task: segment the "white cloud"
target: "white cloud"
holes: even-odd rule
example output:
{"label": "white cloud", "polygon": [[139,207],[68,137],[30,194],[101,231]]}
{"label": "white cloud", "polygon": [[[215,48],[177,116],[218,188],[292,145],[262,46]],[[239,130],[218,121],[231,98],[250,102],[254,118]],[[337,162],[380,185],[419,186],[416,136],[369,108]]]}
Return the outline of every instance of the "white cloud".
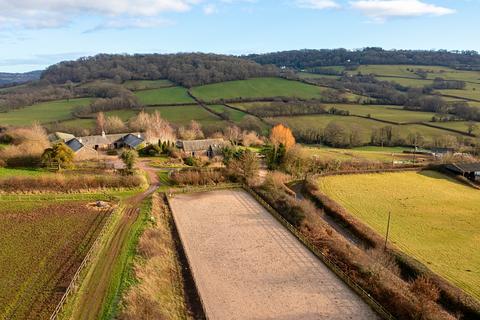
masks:
{"label": "white cloud", "polygon": [[339,8],[340,6],[336,1],[332,0],[297,0],[296,2],[298,6],[302,8],[319,9]]}
{"label": "white cloud", "polygon": [[350,3],[352,8],[359,10],[374,21],[379,22],[383,22],[389,18],[396,17],[413,17],[426,15],[437,16],[441,16],[455,13],[455,10],[448,8],[439,6],[434,4],[430,4],[420,0],[363,0],[361,1],[351,1]]}
{"label": "white cloud", "polygon": [[41,1],[37,0],[0,0],[0,27],[7,27],[14,28],[18,27],[35,28],[41,28],[58,27],[66,24],[75,16],[85,14],[91,14],[104,16],[153,17],[165,12],[184,12],[190,10],[193,5],[203,2],[200,0],[45,0]]}
{"label": "white cloud", "polygon": [[207,4],[203,9],[204,14],[208,15],[212,15],[213,14],[218,13],[218,9],[216,5],[214,4]]}

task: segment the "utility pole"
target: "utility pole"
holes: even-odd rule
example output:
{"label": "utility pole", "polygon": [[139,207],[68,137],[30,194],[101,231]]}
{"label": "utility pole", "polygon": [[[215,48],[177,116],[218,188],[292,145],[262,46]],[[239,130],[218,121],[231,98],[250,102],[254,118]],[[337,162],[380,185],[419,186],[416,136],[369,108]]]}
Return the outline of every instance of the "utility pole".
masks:
{"label": "utility pole", "polygon": [[388,239],[390,227],[391,213],[389,210],[388,217],[387,228],[386,235],[385,239],[384,250],[386,250],[387,246]]}

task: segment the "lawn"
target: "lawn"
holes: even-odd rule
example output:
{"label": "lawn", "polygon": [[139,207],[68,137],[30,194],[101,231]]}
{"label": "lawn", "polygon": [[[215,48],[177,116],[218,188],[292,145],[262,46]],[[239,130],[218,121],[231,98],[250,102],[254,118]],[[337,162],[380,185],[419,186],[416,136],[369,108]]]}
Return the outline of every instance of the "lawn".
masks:
{"label": "lawn", "polygon": [[135,91],[153,89],[164,88],[173,86],[173,83],[168,80],[164,79],[160,80],[129,80],[124,82],[123,86],[130,90]]}
{"label": "lawn", "polygon": [[289,97],[295,97],[305,99],[310,99],[321,98],[323,93],[326,89],[321,87],[305,84],[301,82],[288,80],[280,78],[253,78],[253,79],[233,81],[219,83],[196,87],[191,90],[193,95],[205,101],[213,101],[223,99],[250,98],[261,98],[282,96]]}
{"label": "lawn", "polygon": [[164,88],[148,90],[139,91],[135,93],[139,100],[143,105],[160,105],[173,104],[196,103],[188,94],[187,89],[180,87],[171,87],[169,88]]}
{"label": "lawn", "polygon": [[0,319],[47,319],[60,299],[63,293],[108,216],[107,212],[88,207],[86,201],[63,200],[47,201],[40,201],[34,197],[30,199],[24,196],[22,200],[0,199]]}
{"label": "lawn", "polygon": [[400,106],[363,105],[341,104],[325,104],[327,109],[334,107],[341,110],[349,111],[350,114],[354,115],[367,116],[369,115],[373,118],[395,122],[400,123],[423,122],[429,122],[435,114],[430,112],[411,111],[405,110]]}
{"label": "lawn", "polygon": [[76,107],[88,105],[93,100],[90,98],[80,98],[78,99],[62,100],[52,101],[41,103],[35,105],[29,106],[4,113],[0,113],[0,124],[4,125],[25,126],[30,125],[35,121],[42,123],[47,123],[57,121],[65,120],[73,118],[72,112]]}
{"label": "lawn", "polygon": [[480,201],[480,192],[432,170],[419,173],[411,172],[379,174],[351,175],[324,177],[319,180],[321,190],[379,233],[385,235],[388,212],[392,213],[390,235],[390,241],[401,250],[421,261],[432,270],[476,297],[480,299],[480,251],[477,246],[480,241],[480,221],[478,217],[478,205]]}
{"label": "lawn", "polygon": [[241,111],[234,109],[228,107],[224,105],[213,105],[209,106],[209,108],[218,113],[225,113],[227,114],[229,119],[235,122],[240,122],[247,114]]}
{"label": "lawn", "polygon": [[47,174],[51,174],[51,172],[42,169],[28,168],[23,169],[11,168],[1,168],[0,166],[0,179],[3,178],[15,177],[20,176],[39,176]]}

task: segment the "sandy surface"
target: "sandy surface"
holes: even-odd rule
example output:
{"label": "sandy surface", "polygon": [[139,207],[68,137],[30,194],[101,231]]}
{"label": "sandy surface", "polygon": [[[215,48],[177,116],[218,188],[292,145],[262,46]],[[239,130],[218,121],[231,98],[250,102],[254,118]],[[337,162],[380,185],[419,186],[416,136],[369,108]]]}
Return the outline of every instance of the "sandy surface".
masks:
{"label": "sandy surface", "polygon": [[354,293],[246,192],[239,190],[224,190],[213,192],[181,195],[176,195],[171,201],[175,220],[209,319],[357,319],[377,319],[375,313]]}

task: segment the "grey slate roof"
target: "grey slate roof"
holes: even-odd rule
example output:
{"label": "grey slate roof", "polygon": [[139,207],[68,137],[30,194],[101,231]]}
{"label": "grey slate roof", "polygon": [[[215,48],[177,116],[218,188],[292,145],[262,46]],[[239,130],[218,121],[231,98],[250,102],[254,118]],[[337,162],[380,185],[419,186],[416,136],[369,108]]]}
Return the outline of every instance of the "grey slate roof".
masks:
{"label": "grey slate roof", "polygon": [[136,136],[140,134],[138,133],[123,133],[119,134],[108,134],[104,136],[100,135],[87,136],[78,138],[84,145],[88,146],[92,146],[99,145],[97,146],[106,145],[110,145],[116,142],[121,141],[122,138],[127,136],[130,135],[134,135]]}
{"label": "grey slate roof", "polygon": [[73,138],[65,143],[67,146],[75,152],[77,152],[83,148],[84,146],[77,138]]}
{"label": "grey slate roof", "polygon": [[117,141],[120,141],[132,148],[135,148],[144,142],[144,139],[143,139],[137,135],[131,134],[129,134],[123,137],[119,140]]}
{"label": "grey slate roof", "polygon": [[470,172],[480,172],[480,163],[453,163],[455,164],[450,164],[446,165],[446,168],[453,171],[461,173]]}
{"label": "grey slate roof", "polygon": [[218,149],[224,147],[228,145],[228,142],[227,142],[222,139],[205,139],[203,140],[186,140],[180,141],[178,142],[178,146],[186,152],[205,151],[212,147],[213,150]]}

